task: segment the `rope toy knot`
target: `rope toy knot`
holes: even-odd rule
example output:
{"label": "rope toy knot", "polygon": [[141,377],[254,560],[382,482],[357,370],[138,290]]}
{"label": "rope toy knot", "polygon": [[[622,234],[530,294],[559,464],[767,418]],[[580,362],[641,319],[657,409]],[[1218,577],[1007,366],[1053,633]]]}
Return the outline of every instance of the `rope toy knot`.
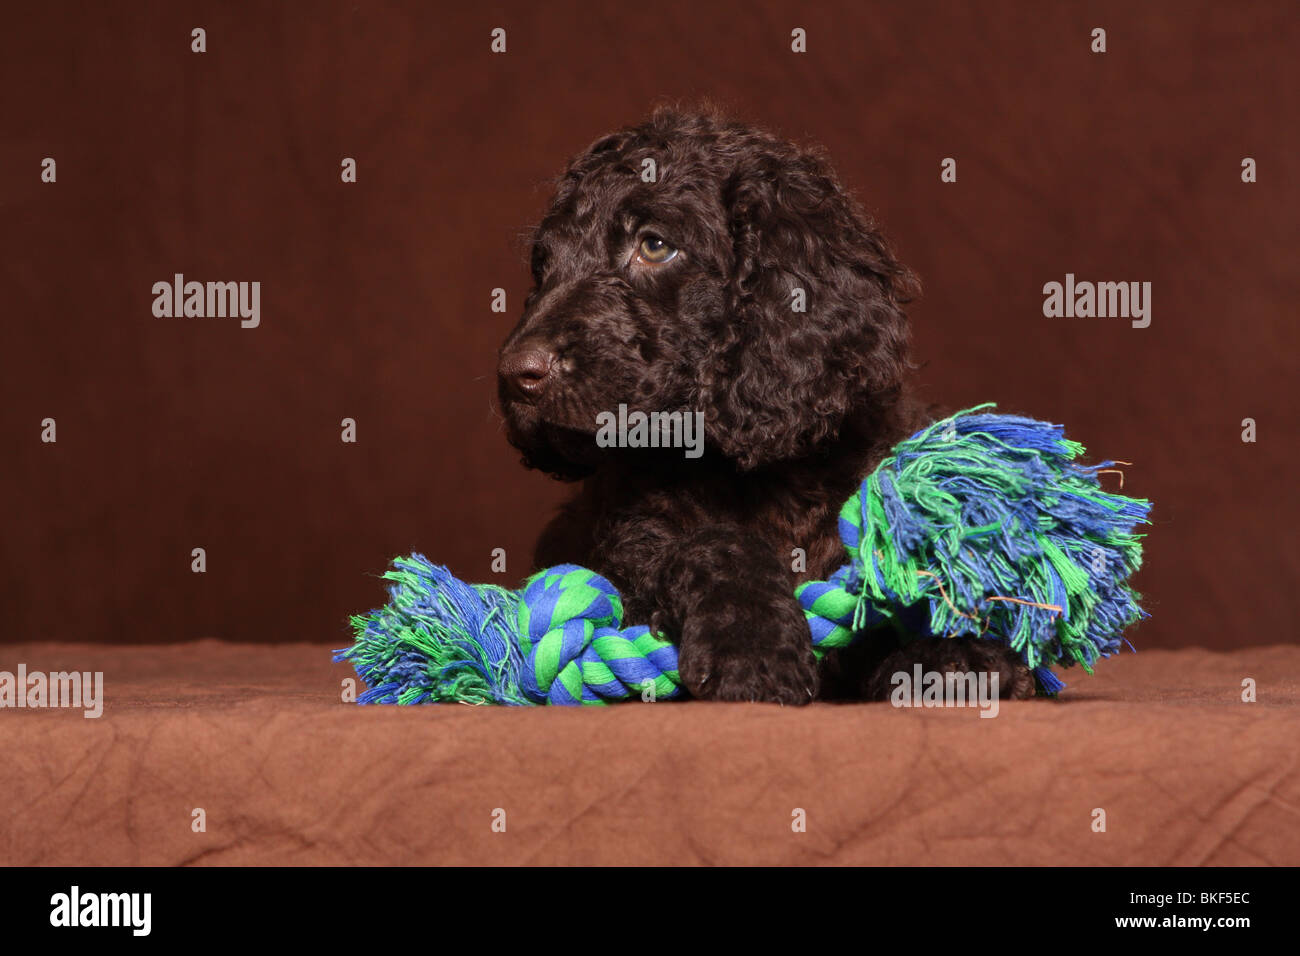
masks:
{"label": "rope toy knot", "polygon": [[[1121,462],[1077,463],[1084,446],[1065,438],[1063,427],[1018,416],[985,413],[985,404],[935,423],[896,445],[845,504],[837,520],[847,562],[824,581],[807,581],[795,589],[817,656],[851,645],[877,626],[890,624],[904,640],[919,636],[979,638],[1007,644],[1034,672],[1041,692],[1052,696],[1064,686],[1050,668],[1077,664],[1090,673],[1095,662],[1120,650],[1125,627],[1147,616],[1129,579],[1142,563],[1140,524],[1148,523],[1149,501],[1105,492],[1097,479]],[[677,648],[645,626],[623,628],[623,602],[609,579],[571,563],[534,574],[517,593],[494,585],[470,585],[419,555],[398,559],[384,577],[393,583],[388,606],[351,618],[357,643],[336,653],[336,660],[350,660],[369,687],[357,701],[408,704],[436,701],[513,704],[598,704],[639,696],[654,699],[681,696]]]}
{"label": "rope toy knot", "polygon": [[680,693],[676,647],[654,635],[644,625],[622,629],[622,599],[610,581],[593,571],[570,563],[549,568],[532,577],[524,587],[518,613],[519,646],[524,658],[520,676],[520,688],[529,699],[557,704],[598,704],[645,693],[650,687],[655,697],[675,697]]}

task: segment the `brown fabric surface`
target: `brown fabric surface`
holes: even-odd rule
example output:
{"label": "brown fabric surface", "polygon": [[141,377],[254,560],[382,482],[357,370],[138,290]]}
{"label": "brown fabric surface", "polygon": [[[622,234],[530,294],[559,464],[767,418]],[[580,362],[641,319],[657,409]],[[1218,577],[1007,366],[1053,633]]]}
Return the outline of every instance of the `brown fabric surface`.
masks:
{"label": "brown fabric surface", "polygon": [[[984,864],[1300,864],[1300,782],[1295,744],[1300,726],[1300,648],[1262,647],[1225,654],[1199,650],[1145,652],[1103,662],[1095,678],[1071,671],[1065,700],[1004,703],[998,718],[981,720],[973,710],[896,710],[886,705],[815,705],[804,709],[696,703],[630,704],[601,709],[356,706],[339,702],[339,682],[352,673],[318,645],[241,646],[206,640],[167,647],[22,644],[5,649],[0,670],[103,670],[107,702],[103,718],[89,721],[73,710],[0,712],[0,864]],[[1239,702],[1244,677],[1258,681],[1259,703]],[[191,810],[207,812],[207,833],[191,833]],[[1107,811],[1107,833],[1089,829],[1095,806]],[[807,811],[807,833],[790,830],[795,807]],[[495,808],[506,810],[506,833],[490,830]]]}
{"label": "brown fabric surface", "polygon": [[[373,578],[394,555],[418,548],[468,580],[489,580],[492,549],[506,548],[511,586],[525,576],[533,541],[566,489],[520,470],[491,410],[496,348],[519,316],[529,277],[520,238],[543,211],[549,178],[604,131],[639,120],[657,100],[714,97],[750,120],[826,147],[843,179],[880,220],[927,290],[912,312],[923,396],[958,408],[984,401],[1062,423],[1096,455],[1131,461],[1126,489],[1156,501],[1147,565],[1137,580],[1155,615],[1142,630],[1142,648],[1280,643],[1295,634],[1285,592],[1299,576],[1295,476],[1297,243],[1296,15],[1294,2],[911,3],[662,0],[651,7],[509,0],[490,4],[139,1],[10,4],[0,36],[0,219],[0,382],[1,589],[7,589],[5,641],[343,641],[346,616],[376,601]],[[1044,318],[1042,286],[1070,272],[1087,281],[1152,281],[1153,325],[1137,331],[1122,320]],[[196,281],[261,281],[261,326],[243,331],[234,320],[154,318],[151,285],[179,272]],[[489,53],[490,30],[508,29],[508,53]],[[38,441],[45,416],[58,419],[58,445]],[[358,160],[358,183],[339,183],[342,157]],[[58,184],[39,182],[43,157],[58,160]],[[807,29],[808,54],[789,52],[793,27]],[[1240,421],[1257,418],[1259,443],[1240,442]],[[1109,53],[1091,54],[1091,29],[1106,28]],[[1240,182],[1242,157],[1258,160],[1258,183]],[[206,28],[208,53],[190,53],[190,30]],[[357,420],[358,444],[338,440],[343,417]],[[190,573],[193,547],[207,548],[207,574]],[[958,160],[958,183],[940,182],[942,158]],[[492,289],[507,290],[508,312],[490,312]]]}

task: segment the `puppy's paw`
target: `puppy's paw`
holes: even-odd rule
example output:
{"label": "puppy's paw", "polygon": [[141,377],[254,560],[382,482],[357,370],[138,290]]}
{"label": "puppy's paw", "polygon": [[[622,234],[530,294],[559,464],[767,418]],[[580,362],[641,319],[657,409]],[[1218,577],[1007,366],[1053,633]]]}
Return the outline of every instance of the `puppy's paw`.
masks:
{"label": "puppy's paw", "polygon": [[919,663],[923,672],[998,674],[998,696],[1003,699],[1026,699],[1034,696],[1036,687],[1032,672],[1018,653],[998,641],[967,638],[917,638],[892,653],[866,678],[862,695],[865,700],[888,700],[892,692],[894,675],[900,673],[913,674],[915,665]]}
{"label": "puppy's paw", "polygon": [[715,701],[760,702],[800,705],[813,701],[819,692],[819,675],[807,622],[800,608],[792,599],[766,600],[743,594],[714,593],[708,602],[687,618],[681,633],[679,671],[685,688],[696,698]]}

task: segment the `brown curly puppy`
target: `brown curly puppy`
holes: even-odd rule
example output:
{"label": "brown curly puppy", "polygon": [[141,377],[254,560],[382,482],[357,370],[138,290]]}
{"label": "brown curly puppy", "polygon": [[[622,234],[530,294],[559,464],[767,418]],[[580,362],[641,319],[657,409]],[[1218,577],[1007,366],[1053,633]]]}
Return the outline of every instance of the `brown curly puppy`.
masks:
{"label": "brown curly puppy", "polygon": [[[571,162],[532,241],[533,281],[522,318],[501,349],[498,385],[509,436],[528,466],[583,484],[579,495],[547,526],[534,556],[537,567],[573,561],[606,575],[624,594],[627,621],[647,622],[680,644],[680,671],[688,691],[699,698],[804,703],[817,697],[883,697],[891,675],[919,660],[930,669],[1001,670],[1002,692],[1019,696],[1032,687],[1028,671],[1003,647],[944,640],[895,641],[880,634],[818,667],[793,587],[803,579],[824,578],[846,559],[837,532],[838,509],[892,445],[922,425],[922,413],[905,394],[909,333],[904,306],[917,291],[916,282],[818,153],[713,113],[659,110],[646,123],[602,138]],[[611,447],[597,440],[598,417],[622,406],[629,410],[703,419],[703,454],[689,458],[681,448]]]}

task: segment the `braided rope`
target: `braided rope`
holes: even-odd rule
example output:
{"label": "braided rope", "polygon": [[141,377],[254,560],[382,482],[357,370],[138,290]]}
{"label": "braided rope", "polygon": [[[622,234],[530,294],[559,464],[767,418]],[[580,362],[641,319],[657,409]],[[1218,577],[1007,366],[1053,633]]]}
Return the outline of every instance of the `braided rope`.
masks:
{"label": "braided rope", "polygon": [[525,658],[519,681],[527,697],[555,704],[592,704],[644,694],[651,683],[656,697],[673,697],[680,693],[676,647],[641,625],[622,629],[622,600],[612,583],[594,571],[570,563],[549,568],[532,577],[523,588],[518,614],[519,646]]}
{"label": "braided rope", "polygon": [[819,658],[830,651],[849,647],[861,638],[865,630],[885,623],[892,617],[888,606],[895,602],[895,596],[883,583],[873,561],[872,575],[880,591],[888,596],[878,603],[863,599],[863,588],[867,576],[861,553],[864,523],[869,516],[863,512],[861,489],[846,502],[839,515],[838,527],[841,540],[850,556],[850,561],[833,573],[827,581],[812,581],[801,584],[795,593],[809,623],[814,651]]}
{"label": "braided rope", "polygon": [[[906,634],[990,637],[1004,641],[1032,667],[1045,694],[1065,686],[1048,669],[1053,664],[1090,666],[1119,648],[1124,627],[1145,615],[1127,579],[1141,564],[1141,545],[1134,525],[1145,522],[1150,502],[1102,492],[1096,476],[1115,463],[1081,466],[1072,461],[1084,448],[1065,439],[1061,427],[1016,416],[976,413],[982,405],[930,426],[898,445],[842,508],[837,526],[849,560],[826,580],[804,582],[796,590],[817,656],[853,645],[871,628],[892,621]],[[358,642],[335,657],[352,661],[370,687],[358,702],[418,703],[427,700],[596,705],[640,695],[669,698],[681,695],[677,647],[643,626],[622,627],[623,601],[610,580],[572,563],[549,568],[531,577],[519,592],[461,582],[445,569],[413,554],[384,576],[395,582],[388,607],[354,619]]]}
{"label": "braided rope", "polygon": [[[567,564],[548,568],[530,578],[521,591],[518,612],[518,644],[524,658],[519,685],[529,699],[556,704],[598,704],[644,694],[652,683],[655,697],[671,698],[681,694],[677,646],[653,634],[647,626],[622,627],[622,600],[616,588],[603,576],[579,565]],[[863,517],[858,493],[847,502],[840,517],[840,535],[852,559],[825,581],[804,582],[795,592],[809,625],[814,652],[820,658],[830,651],[848,647],[862,638],[866,629],[888,621],[890,615],[862,597],[863,572],[858,550],[862,537]]]}

